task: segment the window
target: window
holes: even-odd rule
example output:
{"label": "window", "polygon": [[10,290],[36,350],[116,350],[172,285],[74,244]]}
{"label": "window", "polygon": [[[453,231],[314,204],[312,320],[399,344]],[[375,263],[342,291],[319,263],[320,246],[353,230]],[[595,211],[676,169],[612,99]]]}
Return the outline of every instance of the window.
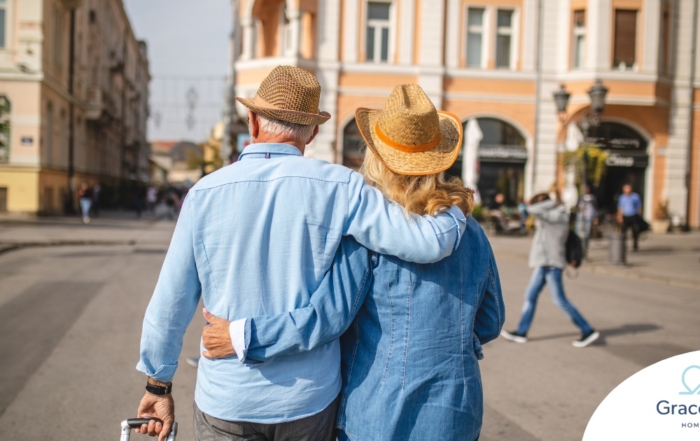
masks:
{"label": "window", "polygon": [[372,62],[388,62],[389,57],[390,19],[390,12],[391,4],[382,2],[368,2],[367,17],[366,52],[366,60]]}
{"label": "window", "polygon": [[6,44],[5,39],[6,29],[6,25],[7,7],[6,0],[0,0],[0,48],[5,48]]}
{"label": "window", "polygon": [[472,67],[476,68],[483,67],[483,57],[484,29],[483,25],[484,21],[485,8],[469,8],[467,12],[467,67]]}
{"label": "window", "polygon": [[364,149],[365,144],[357,125],[355,118],[346,125],[343,134],[343,165],[358,171],[364,159]]}
{"label": "window", "polygon": [[513,16],[514,12],[511,10],[499,10],[497,12],[497,24],[496,47],[496,68],[511,68],[511,59],[513,31]]}
{"label": "window", "polygon": [[613,66],[622,70],[634,68],[636,63],[636,41],[637,19],[637,10],[623,10],[619,9],[615,11],[614,51],[614,55]]}
{"label": "window", "polygon": [[53,57],[55,64],[60,66],[63,56],[63,45],[64,23],[64,11],[59,6],[54,3],[52,11],[53,17]]}
{"label": "window", "polygon": [[573,69],[579,69],[583,67],[585,47],[585,10],[578,10],[574,11],[573,22],[573,36],[572,65]]}

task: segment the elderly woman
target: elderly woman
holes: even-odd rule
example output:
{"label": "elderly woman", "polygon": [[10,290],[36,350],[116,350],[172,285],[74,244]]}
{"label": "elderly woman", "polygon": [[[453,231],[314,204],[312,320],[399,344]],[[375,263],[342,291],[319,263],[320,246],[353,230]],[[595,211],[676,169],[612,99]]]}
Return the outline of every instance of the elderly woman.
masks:
{"label": "elderly woman", "polygon": [[[482,345],[498,336],[504,320],[504,308],[497,268],[490,245],[482,230],[473,218],[468,218],[468,226],[457,248],[451,256],[437,263],[425,265],[409,263],[394,257],[372,253],[349,238],[343,241],[331,270],[311,297],[310,304],[282,315],[246,319],[244,337],[233,335],[233,344],[240,360],[254,367],[269,358],[311,349],[343,335],[341,341],[342,363],[342,383],[337,424],[339,440],[476,440],[481,430],[483,401],[478,360],[482,358]],[[472,194],[458,179],[446,180],[443,173],[455,162],[461,148],[462,126],[458,118],[445,112],[438,112],[418,85],[401,85],[394,89],[383,110],[358,109],[355,117],[368,148],[361,171],[367,181],[378,188],[390,199],[404,207],[407,216],[435,214],[456,205],[469,215],[473,204]]]}

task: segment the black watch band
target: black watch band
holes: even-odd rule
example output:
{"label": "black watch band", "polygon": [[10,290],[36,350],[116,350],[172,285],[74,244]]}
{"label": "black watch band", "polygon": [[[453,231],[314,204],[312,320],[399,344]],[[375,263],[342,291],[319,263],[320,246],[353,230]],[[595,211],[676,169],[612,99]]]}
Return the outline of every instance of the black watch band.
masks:
{"label": "black watch band", "polygon": [[147,392],[153,394],[153,395],[162,396],[170,394],[172,390],[172,384],[171,384],[167,386],[162,386],[154,385],[150,383],[147,382],[146,388],[145,388]]}

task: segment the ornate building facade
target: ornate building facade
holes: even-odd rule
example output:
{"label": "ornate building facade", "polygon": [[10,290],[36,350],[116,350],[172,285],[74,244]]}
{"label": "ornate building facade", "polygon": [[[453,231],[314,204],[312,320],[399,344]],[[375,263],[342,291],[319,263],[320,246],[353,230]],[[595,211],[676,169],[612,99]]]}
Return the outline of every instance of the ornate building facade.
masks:
{"label": "ornate building facade", "polygon": [[[380,106],[397,83],[419,83],[438,107],[460,116],[477,151],[466,150],[451,173],[472,179],[486,204],[500,191],[512,203],[549,187],[561,173],[561,153],[565,150],[568,127],[582,120],[591,107],[587,91],[598,79],[609,89],[599,131],[600,145],[610,153],[606,175],[597,190],[603,211],[613,213],[621,185],[629,181],[643,197],[646,218],[653,218],[656,206],[667,199],[671,213],[695,226],[700,224],[700,82],[697,78],[698,1],[686,0],[233,0],[237,27],[234,33],[235,87],[239,95],[252,96],[263,77],[278,64],[296,65],[315,74],[323,86],[321,108],[334,116],[323,126],[308,153],[317,158],[355,166],[360,157],[358,132],[354,123],[354,110],[360,106]],[[552,94],[563,84],[572,95],[567,113],[559,115]]]}
{"label": "ornate building facade", "polygon": [[77,206],[76,192],[81,182],[102,185],[104,195],[115,201],[131,182],[149,180],[148,146],[146,135],[150,76],[146,44],[136,39],[121,0],[3,0],[0,4],[0,92],[9,102],[10,127],[5,148],[0,156],[0,191],[6,195],[0,211],[58,214]]}

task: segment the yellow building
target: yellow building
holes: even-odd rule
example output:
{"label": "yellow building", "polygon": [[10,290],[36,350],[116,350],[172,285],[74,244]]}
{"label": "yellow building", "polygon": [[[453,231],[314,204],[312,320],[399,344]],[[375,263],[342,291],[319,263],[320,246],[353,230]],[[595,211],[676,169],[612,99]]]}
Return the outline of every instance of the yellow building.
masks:
{"label": "yellow building", "polygon": [[[466,176],[478,174],[477,185],[485,204],[498,192],[504,192],[511,203],[548,187],[557,179],[569,125],[582,120],[591,107],[586,91],[599,79],[609,89],[606,106],[597,135],[610,154],[607,175],[597,191],[602,210],[612,212],[622,184],[629,181],[643,197],[646,218],[651,218],[659,201],[668,200],[671,213],[700,226],[700,129],[700,85],[695,75],[700,60],[692,57],[698,17],[693,1],[659,0],[233,0],[236,25],[233,48],[236,92],[251,97],[264,76],[278,64],[296,65],[315,74],[324,88],[320,107],[333,115],[309,150],[311,156],[352,166],[357,163],[359,139],[353,115],[358,106],[380,106],[397,83],[419,83],[438,107],[458,115],[466,126],[472,121],[472,137],[478,145],[475,173],[459,169],[470,161],[460,159],[451,173]],[[572,95],[567,114],[560,119],[552,95],[563,84]]]}
{"label": "yellow building", "polygon": [[10,132],[8,149],[0,154],[0,197],[0,211],[39,213],[62,213],[66,207],[76,206],[76,190],[81,182],[100,183],[104,189],[119,189],[120,183],[136,180],[148,180],[149,170],[146,124],[148,113],[148,86],[150,77],[145,43],[135,38],[121,0],[2,0],[0,5],[0,94],[8,98],[10,105]]}

